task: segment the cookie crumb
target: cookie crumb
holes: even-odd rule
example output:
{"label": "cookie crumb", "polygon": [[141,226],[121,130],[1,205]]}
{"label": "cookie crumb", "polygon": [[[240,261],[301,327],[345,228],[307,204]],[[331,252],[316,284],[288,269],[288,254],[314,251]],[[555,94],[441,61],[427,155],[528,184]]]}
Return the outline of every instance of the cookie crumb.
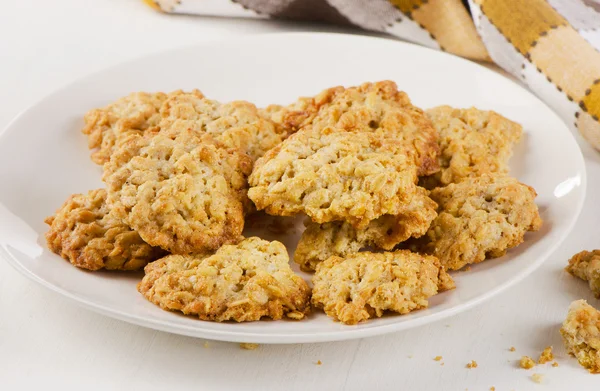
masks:
{"label": "cookie crumb", "polygon": [[520,367],[528,370],[532,368],[536,365],[534,360],[528,356],[522,356],[521,360],[520,361]]}
{"label": "cookie crumb", "polygon": [[578,300],[571,303],[568,314],[560,330],[567,352],[571,355],[576,357],[580,365],[586,368],[591,373],[600,373],[600,352],[598,349],[598,341],[600,338],[600,312],[590,305],[584,300]]}
{"label": "cookie crumb", "polygon": [[203,347],[205,348],[209,348],[209,343],[208,342],[204,342]]}
{"label": "cookie crumb", "polygon": [[294,320],[300,320],[304,318],[305,316],[306,315],[302,312],[298,311],[293,311],[286,314],[287,317]]}
{"label": "cookie crumb", "polygon": [[318,360],[316,364],[316,365],[320,365],[318,366],[322,365],[322,361],[320,360]]}
{"label": "cookie crumb", "polygon": [[531,377],[534,382],[539,384],[542,383],[543,380],[543,376],[544,375],[535,373]]}
{"label": "cookie crumb", "polygon": [[247,350],[254,350],[258,348],[259,346],[259,344],[253,343],[240,343],[240,348]]}
{"label": "cookie crumb", "polygon": [[471,362],[466,365],[466,367],[470,369],[473,368],[477,368],[478,366],[477,362],[474,360],[471,361]]}
{"label": "cookie crumb", "polygon": [[436,361],[438,361],[442,360],[442,356],[437,356],[433,359]]}
{"label": "cookie crumb", "polygon": [[552,364],[552,367],[558,367],[559,365],[555,360]]}
{"label": "cookie crumb", "polygon": [[491,388],[490,386],[490,391],[495,391],[496,390],[494,386],[492,386]]}
{"label": "cookie crumb", "polygon": [[511,346],[509,350],[509,351],[513,352],[517,350],[516,349],[514,346]]}
{"label": "cookie crumb", "polygon": [[552,347],[550,346],[549,346],[544,349],[539,358],[538,361],[539,364],[544,364],[553,360],[554,358],[552,351]]}

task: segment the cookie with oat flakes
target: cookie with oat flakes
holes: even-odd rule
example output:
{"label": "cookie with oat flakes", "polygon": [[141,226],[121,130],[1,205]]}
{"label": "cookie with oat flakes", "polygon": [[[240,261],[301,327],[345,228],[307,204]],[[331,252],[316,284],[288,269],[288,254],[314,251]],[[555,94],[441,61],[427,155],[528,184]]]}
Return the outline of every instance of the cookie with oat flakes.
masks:
{"label": "cookie with oat flakes", "polygon": [[594,250],[590,252],[584,251],[574,255],[569,261],[569,265],[564,269],[571,274],[584,280],[584,281],[588,281],[590,288],[596,297],[596,298],[600,298],[600,250]]}
{"label": "cookie with oat flakes", "polygon": [[263,210],[272,215],[289,216],[304,212],[315,222],[322,223],[344,219],[357,228],[365,228],[370,221],[386,214],[396,215],[409,203],[416,192],[416,167],[406,153],[403,143],[389,139],[384,139],[375,134],[363,132],[346,132],[331,128],[320,130],[310,129],[295,133],[256,162],[249,180],[250,187],[248,195],[259,210]]}
{"label": "cookie with oat flakes", "polygon": [[567,352],[576,357],[580,365],[586,368],[591,373],[600,373],[600,312],[589,304],[584,300],[578,300],[571,303],[567,316],[560,330]]}
{"label": "cookie with oat flakes", "polygon": [[106,193],[104,189],[90,191],[86,194],[72,194],[54,216],[48,217],[45,221],[50,227],[46,235],[48,248],[76,266],[84,269],[93,270],[105,269],[110,270],[137,270],[164,255],[164,251],[143,241],[140,236],[113,213],[106,203]]}
{"label": "cookie with oat flakes", "polygon": [[262,115],[253,103],[242,101],[235,101],[227,103],[222,103],[208,99],[198,93],[186,93],[173,96],[166,100],[160,110],[161,120],[158,126],[161,131],[188,129],[198,132],[207,132],[216,140],[231,148],[237,148],[251,156],[255,160],[285,139],[287,135],[283,128]]}
{"label": "cookie with oat flakes", "polygon": [[250,157],[234,149],[227,149],[207,134],[198,134],[190,130],[183,130],[173,135],[159,133],[153,136],[142,136],[132,137],[115,152],[106,166],[103,179],[107,185],[108,202],[118,215],[140,234],[145,241],[173,253],[182,254],[215,250],[224,244],[238,242],[244,225],[243,207],[247,186],[246,176],[250,173],[252,163]]}
{"label": "cookie with oat flakes", "polygon": [[391,81],[380,81],[347,88],[335,87],[327,89],[313,97],[303,97],[288,107],[272,106],[266,109],[272,119],[279,123],[291,133],[300,130],[312,129],[319,130],[330,127],[352,132],[367,132],[377,134],[384,138],[391,138],[401,142],[406,146],[406,150],[417,165],[419,175],[428,175],[437,172],[439,168],[437,159],[439,151],[437,131],[422,110],[412,105],[406,93],[399,91],[396,84]]}
{"label": "cookie with oat flakes", "polygon": [[419,237],[425,234],[437,215],[436,210],[437,204],[428,197],[428,192],[422,188],[418,188],[417,192],[410,203],[397,215],[385,215],[369,222],[365,229],[357,229],[345,222],[338,221],[322,224],[307,222],[306,229],[303,233],[294,254],[294,261],[299,264],[303,271],[314,271],[318,263],[323,261],[334,255],[343,257],[369,246],[391,251],[397,244],[406,240],[411,237]]}
{"label": "cookie with oat flakes", "polygon": [[286,317],[298,320],[303,318],[310,311],[310,289],[305,281],[291,271],[287,250],[282,243],[275,241],[271,242],[255,237],[245,239],[236,245],[224,245],[213,255],[170,255],[145,267],[145,276],[138,286],[138,290],[150,301],[166,310],[179,311],[189,315],[197,315],[201,320],[222,321],[234,320],[238,322],[257,321],[265,317],[277,320]]}
{"label": "cookie with oat flakes", "polygon": [[386,310],[403,314],[429,306],[427,299],[439,292],[455,288],[454,282],[435,257],[414,253],[407,250],[379,253],[363,252],[352,254],[344,258],[334,256],[318,264],[313,279],[313,289],[312,302],[315,307],[324,309],[327,315],[345,324],[354,324],[375,317],[381,317]]}
{"label": "cookie with oat flakes", "polygon": [[438,205],[438,214],[423,240],[422,250],[438,257],[443,265],[450,270],[457,270],[469,264],[481,262],[488,257],[498,257],[504,255],[508,249],[516,246],[523,242],[525,233],[529,231],[537,231],[542,223],[535,200],[537,194],[533,188],[519,182],[513,178],[501,175],[490,175],[486,174],[479,177],[468,178],[458,183],[435,189],[429,195]]}
{"label": "cookie with oat flakes", "polygon": [[[132,134],[141,134],[151,127],[156,126],[160,122],[161,116],[159,112],[162,105],[168,98],[184,93],[178,90],[168,94],[161,92],[153,93],[137,92],[121,98],[105,107],[91,110],[86,113],[84,117],[85,125],[81,132],[87,135],[89,148],[93,150],[91,158],[94,162],[101,165],[108,162],[114,150],[125,136]],[[202,96],[199,91],[194,90],[193,95]]]}
{"label": "cookie with oat flakes", "polygon": [[467,177],[475,177],[487,173],[495,173],[504,174],[508,173],[508,161],[512,154],[513,146],[520,140],[522,132],[522,126],[492,111],[485,111],[474,108],[464,109],[458,109],[447,106],[440,106],[425,111],[439,133],[440,155],[439,159],[440,171],[429,177],[421,179],[422,185],[430,189],[440,186],[445,186],[451,183],[456,183]]}

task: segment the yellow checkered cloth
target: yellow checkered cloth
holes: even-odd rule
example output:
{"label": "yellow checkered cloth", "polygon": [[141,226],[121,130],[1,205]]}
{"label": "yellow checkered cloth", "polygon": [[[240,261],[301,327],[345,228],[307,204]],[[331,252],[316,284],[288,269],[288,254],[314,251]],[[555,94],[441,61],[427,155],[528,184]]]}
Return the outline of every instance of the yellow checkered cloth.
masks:
{"label": "yellow checkered cloth", "polygon": [[518,78],[559,114],[572,129],[577,129],[595,148],[600,149],[600,0],[356,0],[143,0],[157,10],[168,13],[196,14],[322,21],[382,32],[471,59],[483,61],[492,61]]}

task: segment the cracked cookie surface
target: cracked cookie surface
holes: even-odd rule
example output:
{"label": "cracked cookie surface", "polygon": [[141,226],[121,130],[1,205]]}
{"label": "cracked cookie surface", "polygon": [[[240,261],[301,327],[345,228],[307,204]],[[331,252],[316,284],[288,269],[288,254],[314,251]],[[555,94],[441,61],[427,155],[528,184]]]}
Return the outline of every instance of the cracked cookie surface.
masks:
{"label": "cracked cookie surface", "polygon": [[[112,154],[123,138],[133,134],[142,134],[148,129],[157,125],[161,121],[160,109],[163,103],[170,97],[184,93],[181,91],[175,91],[169,94],[161,92],[153,93],[137,92],[121,98],[103,108],[94,109],[87,112],[84,117],[85,125],[81,132],[88,136],[88,147],[93,150],[91,158],[94,162],[101,165],[109,161]],[[193,94],[202,95],[199,91],[195,90]]]}
{"label": "cracked cookie surface", "polygon": [[186,314],[197,315],[201,320],[222,321],[233,320],[238,322],[259,320],[264,317],[275,319],[286,317],[298,320],[303,318],[310,311],[310,288],[302,278],[294,274],[288,263],[289,259],[285,245],[276,241],[271,242],[255,237],[242,240],[238,245],[224,245],[212,255],[170,255],[145,267],[145,276],[138,286],[138,290],[150,301],[166,310],[180,311]]}
{"label": "cracked cookie surface", "polygon": [[145,241],[173,253],[181,254],[214,250],[227,243],[236,243],[239,239],[244,225],[243,206],[247,185],[246,176],[252,167],[250,157],[235,150],[226,148],[206,134],[199,135],[190,130],[177,132],[173,137],[160,133],[152,137],[133,137],[117,150],[106,166],[103,179],[107,185],[108,203]]}
{"label": "cracked cookie surface", "polygon": [[375,134],[346,132],[327,128],[323,130],[307,130],[295,133],[256,162],[249,181],[251,187],[248,194],[259,210],[263,210],[272,215],[289,216],[304,212],[316,222],[321,223],[344,219],[356,227],[366,227],[370,221],[384,214],[397,214],[404,206],[409,204],[416,191],[416,168],[406,154],[402,143],[387,139],[382,139]]}
{"label": "cracked cookie surface", "polygon": [[322,224],[307,222],[306,228],[301,237],[294,254],[294,261],[299,264],[303,271],[314,271],[317,264],[335,255],[342,257],[358,251],[366,247],[371,246],[386,250],[392,250],[397,244],[406,240],[411,237],[419,237],[425,234],[437,215],[436,210],[437,204],[428,197],[428,191],[420,187],[410,203],[397,215],[385,215],[369,222],[365,229],[356,229],[346,222],[333,222]]}
{"label": "cracked cookie surface", "polygon": [[209,134],[216,140],[228,147],[238,149],[248,154],[254,160],[262,156],[267,151],[277,145],[287,137],[287,133],[279,126],[261,114],[254,104],[244,101],[235,101],[227,103],[222,103],[208,99],[199,93],[185,93],[176,95],[166,100],[162,106],[160,112],[162,118],[158,126],[163,131],[185,129],[190,129],[200,133],[205,132]]}
{"label": "cracked cookie surface", "polygon": [[511,156],[514,145],[520,140],[522,132],[522,126],[492,111],[479,110],[475,108],[458,109],[447,106],[440,106],[425,111],[439,133],[440,155],[440,171],[430,177],[422,179],[423,184],[427,189],[459,182],[466,177],[475,177],[487,173],[493,173],[504,174],[508,173],[508,161]]}
{"label": "cracked cookie surface", "polygon": [[164,255],[164,251],[143,241],[141,237],[112,213],[106,202],[106,193],[104,189],[90,191],[86,194],[75,194],[70,196],[53,217],[48,217],[45,221],[50,227],[46,235],[47,243],[49,249],[78,267],[90,270],[106,269],[111,270],[135,270],[143,268],[146,264]]}
{"label": "cracked cookie surface", "polygon": [[367,132],[377,134],[384,138],[392,138],[403,143],[417,166],[419,175],[427,175],[435,173],[439,168],[437,157],[439,152],[437,131],[422,110],[413,106],[407,94],[399,90],[393,81],[381,81],[348,88],[336,87],[327,89],[313,97],[302,97],[292,104],[285,107],[274,105],[265,109],[271,118],[283,126],[291,133],[300,130],[314,129],[319,130],[330,127],[352,132]]}
{"label": "cracked cookie surface", "polygon": [[442,291],[455,288],[454,282],[435,257],[413,253],[407,250],[400,251],[379,253],[364,252],[352,254],[344,258],[334,256],[323,262],[318,264],[313,280],[313,289],[312,302],[315,307],[321,308],[332,318],[346,324],[354,324],[375,317],[381,317],[386,310],[403,314],[428,306],[428,298]]}
{"label": "cracked cookie surface", "polygon": [[535,190],[511,177],[485,174],[479,177],[465,179],[457,184],[453,184],[431,191],[430,196],[438,205],[438,216],[433,222],[424,239],[423,250],[438,257],[444,266],[451,270],[457,270],[469,264],[481,262],[488,257],[498,257],[504,255],[508,249],[516,246],[523,242],[525,233],[529,231],[537,231],[542,223],[535,200],[536,194]]}

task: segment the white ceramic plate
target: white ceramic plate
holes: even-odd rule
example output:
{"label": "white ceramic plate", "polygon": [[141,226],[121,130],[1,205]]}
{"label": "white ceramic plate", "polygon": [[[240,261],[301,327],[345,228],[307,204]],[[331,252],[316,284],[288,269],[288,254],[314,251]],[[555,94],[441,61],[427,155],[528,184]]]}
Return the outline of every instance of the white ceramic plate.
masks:
{"label": "white ceramic plate", "polygon": [[[371,336],[422,325],[463,311],[511,286],[538,267],[569,233],[583,205],[586,179],[583,158],[569,130],[555,114],[537,98],[513,82],[477,64],[440,52],[391,40],[345,35],[301,33],[256,36],[228,41],[211,43],[159,53],[113,67],[75,82],[47,97],[15,119],[0,137],[0,254],[24,275],[92,310],[139,325],[185,335],[238,342],[287,343],[330,341]],[[244,99],[260,105],[291,102],[301,95],[313,95],[325,88],[336,85],[351,85],[383,79],[392,79],[422,108],[448,104],[458,107],[475,106],[496,111],[523,124],[525,135],[511,162],[512,174],[536,189],[539,194],[537,201],[545,223],[540,232],[527,235],[526,242],[500,259],[487,261],[464,273],[454,273],[457,289],[432,298],[428,309],[401,316],[388,316],[355,326],[346,326],[333,322],[317,310],[305,321],[265,321],[242,324],[206,322],[162,310],[145,300],[135,289],[142,273],[85,272],[47,251],[43,235],[46,229],[43,219],[54,212],[70,194],[101,187],[100,168],[90,161],[85,137],[81,134],[82,116],[88,109],[102,106],[133,91],[164,91],[199,88],[208,96],[222,101]],[[299,236],[299,229],[284,236],[266,235],[264,228],[260,236],[283,241],[292,251]]]}

